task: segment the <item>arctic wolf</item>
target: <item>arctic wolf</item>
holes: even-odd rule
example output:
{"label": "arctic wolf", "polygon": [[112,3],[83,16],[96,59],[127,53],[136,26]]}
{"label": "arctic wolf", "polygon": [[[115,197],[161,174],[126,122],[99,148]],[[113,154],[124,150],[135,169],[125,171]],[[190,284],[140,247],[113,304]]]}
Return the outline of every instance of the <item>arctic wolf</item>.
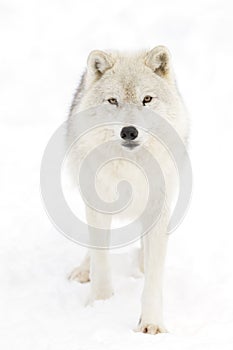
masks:
{"label": "arctic wolf", "polygon": [[[68,122],[68,135],[74,135],[79,125],[74,122],[78,113],[104,104],[115,110],[121,110],[126,105],[132,105],[152,110],[164,118],[174,128],[185,143],[188,136],[188,121],[186,111],[177,87],[171,63],[170,52],[163,46],[159,46],[149,51],[142,51],[135,53],[105,52],[97,50],[91,52],[88,58],[86,71],[83,76],[74,98],[72,105]],[[137,330],[146,333],[154,334],[166,332],[163,319],[162,304],[162,285],[164,265],[168,237],[167,232],[172,194],[174,185],[172,181],[175,172],[168,160],[168,156],[160,155],[161,148],[154,139],[147,138],[131,121],[126,119],[123,126],[116,128],[112,127],[112,134],[118,140],[122,147],[136,152],[137,147],[147,147],[160,161],[166,177],[166,205],[163,209],[159,222],[142,239],[141,252],[139,262],[141,270],[145,273],[144,289],[142,294],[141,309]],[[90,292],[91,300],[111,298],[113,292],[110,269],[108,250],[90,249],[80,266],[71,273],[70,278],[83,283],[90,281]],[[119,177],[131,177],[136,184],[136,192],[135,196],[137,204],[133,208],[137,214],[138,209],[143,198],[144,189],[140,177],[132,167],[119,159],[118,164],[108,164],[108,169],[105,174],[105,180],[98,182],[103,191],[108,192],[111,184]],[[82,155],[89,152],[89,150],[104,141],[109,135],[105,132],[111,129],[110,125],[101,135],[101,130],[86,135],[82,144]],[[111,226],[111,218],[98,216],[87,207],[87,222],[100,227],[103,225],[108,231]],[[79,157],[77,152],[77,163]]]}

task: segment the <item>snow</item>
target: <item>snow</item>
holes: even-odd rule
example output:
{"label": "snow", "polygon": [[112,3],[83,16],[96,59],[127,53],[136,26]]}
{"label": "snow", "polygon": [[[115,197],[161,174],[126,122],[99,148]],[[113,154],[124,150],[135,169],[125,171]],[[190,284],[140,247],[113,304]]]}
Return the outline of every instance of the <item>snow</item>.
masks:
{"label": "snow", "polygon": [[[64,350],[121,349],[214,349],[228,350],[233,347],[232,216],[232,186],[233,170],[232,163],[233,131],[231,82],[233,51],[231,34],[232,30],[231,1],[146,1],[120,0],[114,4],[103,0],[79,2],[72,0],[28,1],[0,0],[0,25],[1,40],[0,91],[1,96],[0,111],[1,120],[0,131],[0,211],[0,349]],[[133,332],[140,314],[140,297],[144,281],[134,265],[137,254],[137,245],[112,251],[113,279],[116,293],[110,300],[97,302],[92,306],[86,306],[89,286],[67,281],[67,276],[72,269],[79,264],[86,250],[63,237],[51,224],[45,212],[40,198],[39,181],[40,161],[48,139],[55,129],[65,120],[74,90],[85,65],[87,55],[91,49],[131,49],[154,46],[160,44],[167,45],[171,51],[180,89],[190,112],[192,124],[192,137],[190,143],[190,151],[193,167],[194,183],[192,203],[184,222],[170,238],[167,260],[164,293],[165,321],[170,333],[153,336]]]}

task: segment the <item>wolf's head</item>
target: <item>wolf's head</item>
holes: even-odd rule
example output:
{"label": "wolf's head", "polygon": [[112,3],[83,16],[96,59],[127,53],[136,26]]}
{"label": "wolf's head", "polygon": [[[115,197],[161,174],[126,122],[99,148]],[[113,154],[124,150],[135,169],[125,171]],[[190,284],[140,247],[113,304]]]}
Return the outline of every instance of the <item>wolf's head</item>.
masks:
{"label": "wolf's head", "polygon": [[[74,100],[71,110],[71,114],[104,104],[111,106],[114,110],[120,109],[127,104],[131,104],[151,109],[165,118],[176,128],[180,135],[185,137],[186,127],[185,109],[177,88],[171,64],[171,59],[169,51],[163,46],[159,46],[149,51],[143,51],[132,54],[113,52],[106,53],[98,50],[92,51],[89,55],[87,63],[87,69],[82,79],[81,83]],[[137,129],[132,125],[128,125],[128,121],[125,119],[125,127],[120,131],[120,136],[127,144],[139,137]]]}

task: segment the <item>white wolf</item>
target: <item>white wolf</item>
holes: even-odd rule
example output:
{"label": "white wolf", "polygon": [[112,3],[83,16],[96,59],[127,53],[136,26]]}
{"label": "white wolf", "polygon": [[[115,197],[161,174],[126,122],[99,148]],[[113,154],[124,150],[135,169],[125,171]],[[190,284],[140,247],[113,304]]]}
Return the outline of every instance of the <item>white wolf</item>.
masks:
{"label": "white wolf", "polygon": [[[126,104],[131,104],[145,108],[150,108],[168,121],[174,128],[185,143],[188,136],[188,120],[185,108],[177,88],[170,60],[170,54],[165,46],[159,46],[149,51],[143,51],[131,54],[115,52],[92,51],[88,58],[87,68],[73,101],[68,122],[68,134],[75,134],[77,126],[75,122],[77,113],[106,103],[111,108],[120,110]],[[173,185],[171,180],[174,176],[174,170],[168,160],[168,155],[166,156],[154,139],[149,139],[127,120],[125,120],[125,127],[120,129],[112,127],[106,128],[103,134],[99,131],[85,137],[82,143],[82,154],[88,153],[89,150],[104,141],[109,135],[107,131],[111,129],[111,134],[121,142],[122,146],[133,150],[135,145],[142,145],[148,148],[159,159],[166,177],[166,205],[156,226],[146,235],[142,239],[142,243],[140,263],[141,270],[145,272],[145,280],[142,301],[141,315],[137,330],[146,333],[154,334],[166,331],[163,320],[162,305],[162,281],[168,236],[167,229],[169,219]],[[108,252],[107,250],[90,249],[81,265],[71,273],[70,278],[82,282],[91,281],[91,300],[109,298],[113,293]],[[103,177],[98,182],[103,191],[108,192],[110,187],[106,188],[105,183],[110,183],[123,176],[134,182],[137,187],[135,198],[136,203],[133,207],[137,215],[145,189],[140,177],[129,164],[119,160],[113,164],[110,163]],[[87,209],[87,221],[98,227],[103,225],[106,229],[110,229],[112,219],[95,215],[91,210]],[[132,212],[128,212],[130,217]]]}

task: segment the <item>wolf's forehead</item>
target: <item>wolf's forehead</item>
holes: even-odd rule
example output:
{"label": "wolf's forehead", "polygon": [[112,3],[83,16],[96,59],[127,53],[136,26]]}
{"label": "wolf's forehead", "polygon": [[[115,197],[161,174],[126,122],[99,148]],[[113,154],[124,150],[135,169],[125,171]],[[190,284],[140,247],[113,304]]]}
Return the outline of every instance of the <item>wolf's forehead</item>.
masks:
{"label": "wolf's forehead", "polygon": [[131,100],[136,98],[138,89],[140,84],[140,79],[136,71],[132,70],[128,67],[120,67],[124,69],[116,69],[110,79],[112,80],[111,82],[111,86],[113,87],[116,92],[117,89],[119,93],[126,101]]}
{"label": "wolf's forehead", "polygon": [[131,81],[126,81],[124,82],[123,83],[123,97],[126,103],[129,102],[136,102],[137,100],[137,93],[136,86],[135,82]]}
{"label": "wolf's forehead", "polygon": [[[120,97],[124,102],[129,103],[135,103],[141,99],[141,95],[147,90],[148,84],[150,87],[153,81],[144,63],[140,60],[127,57],[122,57],[118,59],[112,69],[110,69],[106,76],[104,87],[105,93],[108,93],[112,95],[117,95],[114,97]],[[148,74],[150,79],[150,82],[148,82]]]}
{"label": "wolf's forehead", "polygon": [[111,77],[106,80],[104,86],[102,86],[101,90],[106,94],[113,96],[111,97],[119,98],[126,103],[136,103],[141,99],[141,95],[147,90],[146,87],[145,81],[144,81],[138,77],[136,77],[132,78],[132,76],[128,76],[112,75]]}
{"label": "wolf's forehead", "polygon": [[114,93],[118,96],[122,98],[122,99],[125,103],[129,103],[131,102],[136,103],[141,96],[142,92],[146,89],[145,83],[143,80],[136,76],[135,77],[126,75],[121,75],[123,76],[115,75],[117,76],[113,77],[113,81],[109,92]]}
{"label": "wolf's forehead", "polygon": [[113,74],[115,75],[111,76],[110,80],[106,81],[105,88],[106,86],[105,92],[107,92],[113,95],[117,95],[114,97],[119,97],[126,102],[133,102],[137,100],[138,84],[137,80],[135,79],[131,79],[130,77],[122,75],[122,76],[118,74]]}

